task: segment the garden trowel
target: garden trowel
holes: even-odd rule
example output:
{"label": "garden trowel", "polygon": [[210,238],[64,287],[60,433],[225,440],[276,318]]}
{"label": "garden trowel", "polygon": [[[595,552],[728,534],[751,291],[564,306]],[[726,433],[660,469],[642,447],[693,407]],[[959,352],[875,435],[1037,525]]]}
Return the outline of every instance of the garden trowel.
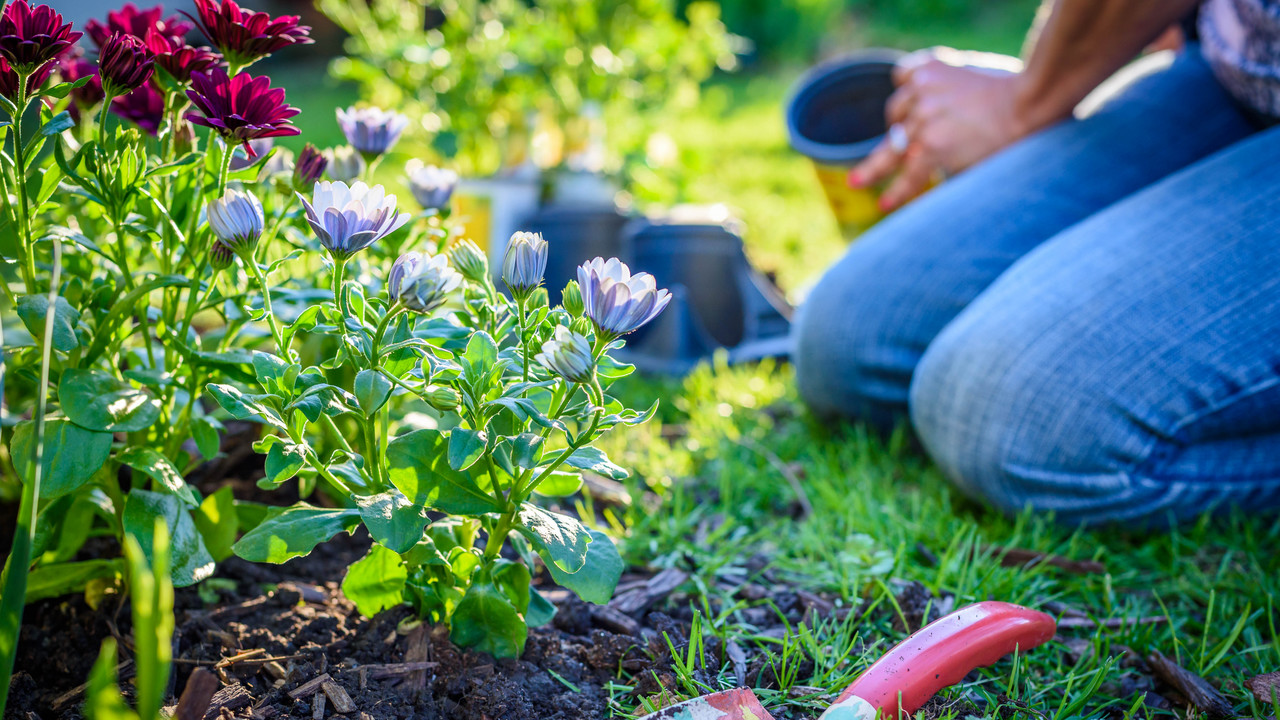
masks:
{"label": "garden trowel", "polygon": [[[1029,650],[1053,637],[1057,624],[1049,615],[1010,603],[986,601],[964,607],[929,624],[894,647],[869,667],[845,690],[818,720],[871,720],[896,718],[901,713],[912,714],[940,690],[959,681],[976,667],[990,665],[1011,652]],[[774,720],[749,688],[736,688],[703,696],[665,708],[640,720]]]}

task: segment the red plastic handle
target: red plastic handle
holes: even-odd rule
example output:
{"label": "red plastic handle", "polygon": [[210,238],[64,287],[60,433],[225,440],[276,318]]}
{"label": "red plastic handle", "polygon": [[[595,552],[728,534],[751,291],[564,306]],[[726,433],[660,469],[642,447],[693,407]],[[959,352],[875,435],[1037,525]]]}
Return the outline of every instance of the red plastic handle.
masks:
{"label": "red plastic handle", "polygon": [[924,627],[893,648],[848,686],[822,718],[833,720],[844,718],[897,718],[900,713],[913,713],[943,688],[956,683],[976,667],[990,665],[1016,649],[1026,651],[1052,638],[1056,630],[1056,621],[1047,614],[1005,602],[985,601],[962,608]]}

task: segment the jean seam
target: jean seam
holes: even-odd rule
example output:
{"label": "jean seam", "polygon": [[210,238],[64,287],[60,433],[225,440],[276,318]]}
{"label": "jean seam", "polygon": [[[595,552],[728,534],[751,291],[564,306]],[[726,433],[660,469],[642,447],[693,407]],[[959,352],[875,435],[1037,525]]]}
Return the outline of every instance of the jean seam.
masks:
{"label": "jean seam", "polygon": [[[1137,480],[1147,479],[1168,484],[1176,482],[1187,485],[1202,486],[1209,484],[1209,480],[1194,478],[1162,478],[1155,471],[1157,466],[1165,464],[1168,459],[1193,443],[1178,443],[1174,438],[1190,425],[1212,414],[1259,393],[1273,388],[1280,384],[1280,377],[1272,377],[1258,382],[1215,403],[1190,414],[1175,423],[1168,433],[1154,435],[1150,448],[1142,459],[1133,464],[1131,477]],[[1246,475],[1215,473],[1212,477],[1212,484],[1257,482],[1261,479],[1256,475]]]}

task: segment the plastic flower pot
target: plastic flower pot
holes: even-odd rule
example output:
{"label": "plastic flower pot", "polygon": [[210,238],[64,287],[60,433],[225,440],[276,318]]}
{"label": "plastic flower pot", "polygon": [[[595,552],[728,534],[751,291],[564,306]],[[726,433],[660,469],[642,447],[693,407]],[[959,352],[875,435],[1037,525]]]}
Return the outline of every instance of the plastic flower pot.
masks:
{"label": "plastic flower pot", "polygon": [[728,349],[730,362],[757,360],[767,356],[789,355],[790,308],[778,290],[749,265],[737,227],[724,212],[713,208],[692,219],[687,211],[666,219],[635,221],[627,234],[633,270],[652,273],[659,287],[666,287],[674,294],[671,304],[654,322],[634,334],[629,340],[626,359],[644,370],[676,374],[685,373],[720,349]]}
{"label": "plastic flower pot", "polygon": [[786,106],[786,122],[791,146],[812,161],[821,185],[845,239],[856,237],[884,216],[877,205],[881,187],[851,188],[847,182],[848,171],[857,163],[868,156],[886,132],[885,103],[893,92],[892,69],[904,53],[888,49],[873,49],[859,52],[815,66],[798,81]]}
{"label": "plastic flower pot", "polygon": [[562,289],[569,280],[576,279],[577,266],[596,257],[617,257],[627,262],[631,261],[625,245],[624,229],[629,219],[612,204],[591,206],[554,204],[543,208],[523,223],[522,229],[541,233],[548,241],[548,258],[544,283],[552,305],[560,302]]}
{"label": "plastic flower pot", "polygon": [[461,181],[455,196],[455,212],[466,220],[469,237],[488,254],[492,276],[500,288],[502,262],[506,243],[514,232],[525,229],[521,224],[538,210],[542,189],[540,178],[534,176],[497,176],[483,179]]}

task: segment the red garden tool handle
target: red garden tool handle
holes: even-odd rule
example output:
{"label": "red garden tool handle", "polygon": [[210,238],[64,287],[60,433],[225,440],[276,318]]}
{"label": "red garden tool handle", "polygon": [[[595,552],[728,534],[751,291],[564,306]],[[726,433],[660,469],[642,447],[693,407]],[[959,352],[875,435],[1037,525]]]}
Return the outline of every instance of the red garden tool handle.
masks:
{"label": "red garden tool handle", "polygon": [[924,627],[893,648],[861,674],[822,716],[820,720],[872,720],[876,717],[895,719],[902,713],[914,713],[941,689],[956,683],[976,667],[990,665],[1015,650],[1026,651],[1052,638],[1056,630],[1055,620],[1047,614],[1005,602],[985,601],[964,607]]}

